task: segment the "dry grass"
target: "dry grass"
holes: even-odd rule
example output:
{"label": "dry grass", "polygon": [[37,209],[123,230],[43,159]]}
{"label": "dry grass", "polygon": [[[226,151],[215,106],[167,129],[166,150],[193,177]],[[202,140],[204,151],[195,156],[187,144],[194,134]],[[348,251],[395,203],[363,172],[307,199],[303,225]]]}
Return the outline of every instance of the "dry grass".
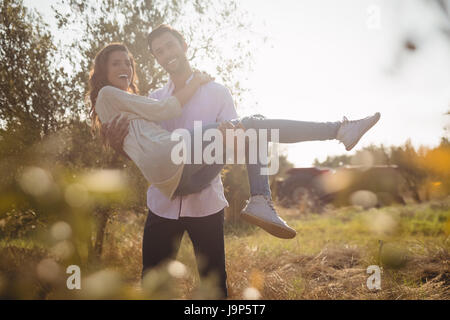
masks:
{"label": "dry grass", "polygon": [[[361,208],[346,208],[328,211],[321,215],[312,214],[300,215],[296,209],[279,209],[280,214],[298,231],[298,236],[291,240],[277,239],[256,228],[228,228],[225,239],[228,280],[230,299],[243,299],[245,288],[252,287],[258,289],[262,299],[450,299],[449,241],[450,203],[449,199],[439,202],[365,210]],[[142,218],[134,217],[134,223],[129,223],[121,233],[125,232],[127,240],[109,241],[105,257],[110,263],[114,261],[130,281],[139,282],[141,254],[141,230],[138,226],[143,223]],[[185,235],[177,259],[186,265],[189,271],[186,277],[176,282],[179,298],[208,298],[208,290],[212,290],[209,283],[200,283],[190,239]],[[366,272],[368,265],[382,265],[381,290],[373,292],[367,288],[366,281],[369,276]],[[119,225],[110,227],[110,235],[118,233],[112,230]],[[380,239],[384,243],[380,249]]]}

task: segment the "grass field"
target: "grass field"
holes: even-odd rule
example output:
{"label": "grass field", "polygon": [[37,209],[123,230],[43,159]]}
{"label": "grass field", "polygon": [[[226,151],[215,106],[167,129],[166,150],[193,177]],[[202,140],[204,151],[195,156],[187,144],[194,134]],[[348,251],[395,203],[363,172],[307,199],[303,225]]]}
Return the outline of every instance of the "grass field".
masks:
{"label": "grass field", "polygon": [[[291,240],[278,239],[257,228],[241,225],[226,224],[225,246],[230,299],[259,297],[263,299],[450,299],[450,199],[443,201],[366,210],[354,207],[330,210],[323,214],[298,214],[295,208],[278,208],[279,213],[298,231],[297,237]],[[139,282],[141,262],[141,241],[143,217],[134,217],[133,223],[123,224],[120,219],[109,226],[104,257],[105,264],[117,267],[129,281]],[[186,272],[175,283],[178,298],[207,298],[213,290],[210,283],[200,283],[191,242],[185,233],[177,259],[186,266]],[[368,290],[366,283],[370,275],[366,271],[369,264],[382,266],[381,290]]]}
{"label": "grass field", "polygon": [[[279,213],[298,233],[297,237],[291,240],[278,239],[255,227],[243,223],[235,225],[226,222],[225,234],[226,258],[230,299],[256,298],[265,299],[450,299],[450,198],[441,201],[365,210],[357,207],[329,210],[322,214],[301,214],[294,208],[278,208]],[[214,298],[215,288],[212,280],[200,282],[190,238],[185,234],[176,262],[149,273],[141,285],[141,244],[145,215],[131,212],[121,212],[108,224],[101,261],[92,269],[98,271],[89,276],[83,284],[84,293],[92,291],[81,298],[172,298],[191,299]],[[0,266],[25,276],[20,278],[25,289],[27,281],[32,281],[31,275],[39,260],[52,253],[25,241],[0,242],[2,261]],[[81,296],[69,295],[61,288],[38,290],[39,294],[20,295],[21,298],[76,298]],[[381,290],[369,290],[366,284],[369,275],[366,268],[371,265],[382,266],[381,281]],[[60,281],[65,286],[65,278]]]}

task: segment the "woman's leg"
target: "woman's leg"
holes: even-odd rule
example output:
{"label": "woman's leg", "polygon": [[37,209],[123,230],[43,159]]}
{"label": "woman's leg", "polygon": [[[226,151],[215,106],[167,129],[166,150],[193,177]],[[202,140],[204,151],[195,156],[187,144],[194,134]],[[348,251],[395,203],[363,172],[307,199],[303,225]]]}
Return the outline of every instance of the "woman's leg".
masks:
{"label": "woman's leg", "polygon": [[[279,143],[294,143],[303,141],[324,140],[334,139],[341,123],[339,122],[331,122],[321,123],[300,121],[279,119],[266,119],[260,115],[253,115],[255,116],[246,117],[241,120],[237,119],[230,121],[235,125],[242,123],[246,130],[251,129],[258,130],[267,129],[267,141],[272,141],[271,133],[271,129],[279,130]],[[221,164],[192,164],[193,161],[186,165],[179,186],[173,196],[184,195],[198,192],[206,188],[209,184],[221,171],[225,162],[225,156]],[[247,163],[247,172],[249,180],[250,192],[252,196],[257,195],[271,196],[270,188],[267,176],[261,174],[262,163],[260,158],[260,153],[257,149],[256,163],[249,163],[248,158],[249,147],[246,143]],[[219,127],[220,123],[214,123],[202,127],[202,133],[209,129]],[[214,141],[208,142],[202,141],[202,155],[204,149]],[[191,136],[190,141],[194,141],[194,130],[190,131]],[[191,142],[191,155],[194,155],[194,144]],[[255,143],[259,146],[257,140],[249,143]],[[227,153],[223,150],[224,155]]]}
{"label": "woman's leg", "polygon": [[[225,162],[219,163],[207,164],[203,163],[203,151],[209,144],[214,142],[214,139],[210,142],[204,142],[202,139],[201,154],[202,154],[201,163],[195,163],[194,158],[195,151],[194,141],[196,141],[194,137],[194,131],[192,128],[189,132],[188,140],[191,141],[190,148],[190,159],[184,166],[184,167],[181,179],[173,197],[197,193],[209,186],[211,181],[221,172]],[[214,123],[202,127],[202,135],[205,130],[218,127],[220,123]]]}
{"label": "woman's leg", "polygon": [[[242,118],[239,122],[244,126],[246,130],[251,129],[258,130],[263,129],[267,129],[267,138],[269,142],[272,141],[271,132],[270,130],[278,130],[279,138],[277,142],[282,143],[294,143],[308,141],[322,141],[335,139],[338,131],[341,125],[341,121],[333,122],[314,122],[280,119],[266,119],[264,116],[258,115],[251,116]],[[237,123],[237,121],[233,119],[232,123]]]}
{"label": "woman's leg", "polygon": [[336,139],[343,144],[348,152],[356,145],[363,135],[379,121],[381,114],[377,112],[371,116],[361,119],[349,121],[345,116],[343,121],[331,122],[309,122],[292,120],[276,119],[265,119],[261,116],[254,116],[243,118],[241,122],[246,129],[253,129],[257,130],[266,129],[268,141],[272,141],[271,132],[272,129],[277,130],[279,138],[276,142],[285,143],[293,143],[305,141],[319,141]]}

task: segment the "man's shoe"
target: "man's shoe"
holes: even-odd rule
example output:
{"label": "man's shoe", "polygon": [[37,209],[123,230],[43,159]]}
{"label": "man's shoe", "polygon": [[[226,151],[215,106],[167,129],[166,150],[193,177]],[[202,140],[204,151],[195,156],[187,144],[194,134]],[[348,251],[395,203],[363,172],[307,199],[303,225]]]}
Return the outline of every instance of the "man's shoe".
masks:
{"label": "man's shoe", "polygon": [[241,213],[241,218],[250,223],[260,227],[274,236],[285,239],[290,239],[296,237],[296,231],[287,225],[287,223],[279,217],[273,206],[271,199],[261,195],[257,195],[250,198]]}
{"label": "man's shoe", "polygon": [[371,116],[367,117],[363,119],[350,121],[345,117],[338,131],[336,138],[338,140],[344,144],[347,151],[350,151],[359,141],[364,134],[372,127],[377,123],[380,118],[380,113],[378,112]]}

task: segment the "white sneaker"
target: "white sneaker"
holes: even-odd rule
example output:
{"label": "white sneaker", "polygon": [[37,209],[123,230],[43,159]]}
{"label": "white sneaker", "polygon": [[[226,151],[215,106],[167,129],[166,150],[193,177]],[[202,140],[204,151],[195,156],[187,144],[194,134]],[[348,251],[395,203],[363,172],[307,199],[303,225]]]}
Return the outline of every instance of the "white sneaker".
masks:
{"label": "white sneaker", "polygon": [[380,118],[380,113],[378,112],[371,116],[367,117],[363,119],[350,121],[345,117],[338,131],[336,138],[338,140],[344,144],[347,151],[350,151],[359,141],[364,134],[372,127],[377,123]]}
{"label": "white sneaker", "polygon": [[279,217],[273,206],[271,199],[261,195],[253,196],[247,202],[246,206],[241,212],[241,218],[249,223],[257,225],[274,236],[285,239],[290,239],[296,237],[296,231],[287,225],[287,223]]}

